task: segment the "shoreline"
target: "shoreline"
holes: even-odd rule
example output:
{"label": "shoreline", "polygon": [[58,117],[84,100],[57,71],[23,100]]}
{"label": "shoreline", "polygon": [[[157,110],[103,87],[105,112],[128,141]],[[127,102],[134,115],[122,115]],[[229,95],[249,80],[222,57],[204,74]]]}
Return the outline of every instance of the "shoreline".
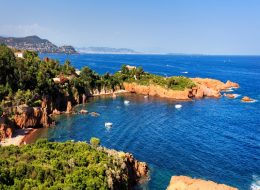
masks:
{"label": "shoreline", "polygon": [[[7,138],[3,141],[0,142],[0,146],[11,146],[9,145],[19,146],[30,143],[34,142],[36,140],[31,140],[34,139],[33,134],[34,134],[41,129],[44,129],[42,128],[27,128],[25,129],[15,129],[14,132],[14,136],[11,138]],[[94,95],[89,97],[107,96],[112,96],[122,94],[129,93],[128,91],[124,90],[117,90],[117,91],[105,93],[96,94],[92,94]],[[63,112],[62,111],[60,115],[65,114],[71,114],[69,113]],[[57,115],[55,114],[50,114],[50,117]],[[78,105],[74,105],[73,108],[74,108],[81,104],[76,104]]]}
{"label": "shoreline", "polygon": [[0,145],[3,146],[8,146],[12,145],[17,146],[21,146],[25,141],[25,144],[27,140],[25,139],[29,139],[31,134],[32,134],[39,129],[33,128],[27,128],[25,129],[16,129],[14,133],[14,137],[10,138],[6,138],[4,141],[0,142]]}

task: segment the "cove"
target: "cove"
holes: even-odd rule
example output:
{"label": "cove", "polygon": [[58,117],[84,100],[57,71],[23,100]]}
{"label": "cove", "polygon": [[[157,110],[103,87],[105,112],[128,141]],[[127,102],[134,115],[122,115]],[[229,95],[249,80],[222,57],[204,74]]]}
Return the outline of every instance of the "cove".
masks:
{"label": "cove", "polygon": [[[147,162],[151,169],[151,180],[139,188],[148,189],[166,189],[172,175],[187,175],[192,177],[201,178],[233,186],[243,190],[248,190],[257,183],[260,169],[260,143],[259,102],[251,103],[242,103],[239,98],[230,100],[224,97],[217,99],[206,98],[189,102],[176,102],[164,99],[150,97],[146,100],[143,96],[133,95],[119,96],[115,99],[111,97],[99,97],[91,99],[87,104],[76,107],[79,111],[81,108],[100,113],[100,117],[93,117],[89,115],[62,115],[57,117],[57,127],[40,130],[36,137],[46,137],[52,141],[64,141],[68,140],[87,141],[94,136],[100,138],[102,146],[132,153],[139,160]],[[248,95],[254,99],[259,100],[259,83],[257,79],[260,75],[260,57],[224,57],[204,56],[200,57],[180,56],[161,56],[141,55],[137,56],[125,55],[77,55],[69,57],[77,68],[87,65],[103,74],[106,71],[114,72],[121,64],[126,63],[134,65],[141,65],[149,72],[157,74],[177,75],[187,70],[190,77],[207,77],[214,78],[224,81],[231,80],[239,83],[241,87],[231,92],[241,95]],[[105,122],[113,122],[112,128],[108,129],[104,126]],[[61,60],[65,60],[68,56],[52,55]],[[182,109],[176,109],[174,104],[182,104]],[[124,104],[124,100],[130,100],[129,106]]]}

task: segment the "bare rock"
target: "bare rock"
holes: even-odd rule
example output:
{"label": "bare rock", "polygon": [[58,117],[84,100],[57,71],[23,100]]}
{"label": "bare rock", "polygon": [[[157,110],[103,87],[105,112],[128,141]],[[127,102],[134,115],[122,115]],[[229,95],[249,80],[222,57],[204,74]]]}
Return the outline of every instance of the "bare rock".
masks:
{"label": "bare rock", "polygon": [[72,109],[73,110],[71,101],[68,101],[67,104],[66,113],[72,113]]}
{"label": "bare rock", "polygon": [[227,98],[234,99],[235,97],[235,95],[233,94],[226,94],[225,92],[224,96],[229,97]]}
{"label": "bare rock", "polygon": [[189,177],[185,176],[173,176],[167,189],[168,190],[237,190],[239,189],[223,184],[218,184],[212,181],[203,180],[199,179],[193,179]]}
{"label": "bare rock", "polygon": [[54,109],[52,113],[54,115],[60,115],[61,113],[59,110],[55,109]]}
{"label": "bare rock", "polygon": [[251,98],[247,96],[244,96],[241,100],[241,101],[246,102],[252,102],[255,101]]}
{"label": "bare rock", "polygon": [[80,112],[80,114],[87,114],[89,112],[87,110],[83,109],[81,109]]}

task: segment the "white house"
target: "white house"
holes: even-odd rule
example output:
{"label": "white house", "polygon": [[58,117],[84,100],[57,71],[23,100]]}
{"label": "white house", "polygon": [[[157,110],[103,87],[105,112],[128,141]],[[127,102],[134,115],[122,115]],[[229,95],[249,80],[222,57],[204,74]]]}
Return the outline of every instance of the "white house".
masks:
{"label": "white house", "polygon": [[23,56],[23,52],[16,52],[14,53],[16,57],[21,58],[25,58]]}
{"label": "white house", "polygon": [[134,66],[126,65],[126,67],[130,70],[136,69],[136,66]]}

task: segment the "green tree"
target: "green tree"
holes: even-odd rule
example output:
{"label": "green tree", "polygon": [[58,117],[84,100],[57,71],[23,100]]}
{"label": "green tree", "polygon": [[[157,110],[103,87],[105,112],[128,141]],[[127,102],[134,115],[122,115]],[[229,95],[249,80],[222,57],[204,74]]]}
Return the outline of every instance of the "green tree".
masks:
{"label": "green tree", "polygon": [[14,54],[11,49],[4,45],[0,45],[0,84],[6,84],[8,81],[11,86],[15,85],[14,74],[14,68],[16,61]]}

